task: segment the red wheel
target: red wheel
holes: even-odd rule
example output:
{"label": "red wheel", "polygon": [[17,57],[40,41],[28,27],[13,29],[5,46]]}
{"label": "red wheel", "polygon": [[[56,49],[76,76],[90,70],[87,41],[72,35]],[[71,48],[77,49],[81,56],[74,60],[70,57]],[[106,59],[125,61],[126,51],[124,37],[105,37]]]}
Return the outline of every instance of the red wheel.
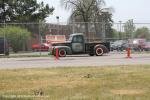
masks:
{"label": "red wheel", "polygon": [[101,47],[97,47],[95,50],[96,57],[97,56],[102,56],[104,52],[102,48]]}
{"label": "red wheel", "polygon": [[64,49],[60,49],[59,52],[59,56],[61,57],[65,57],[66,55],[66,50]]}

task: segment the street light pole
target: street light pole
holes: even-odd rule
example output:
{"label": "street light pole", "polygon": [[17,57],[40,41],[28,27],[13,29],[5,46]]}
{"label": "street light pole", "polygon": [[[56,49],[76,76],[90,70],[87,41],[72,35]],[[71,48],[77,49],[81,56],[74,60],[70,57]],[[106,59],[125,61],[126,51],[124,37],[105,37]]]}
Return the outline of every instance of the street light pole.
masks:
{"label": "street light pole", "polygon": [[59,35],[59,16],[56,16],[58,28],[57,31],[57,35]]}
{"label": "street light pole", "polygon": [[122,21],[119,21],[120,28],[119,33],[119,39],[122,39],[122,33],[121,35],[122,30],[121,25],[122,27]]}

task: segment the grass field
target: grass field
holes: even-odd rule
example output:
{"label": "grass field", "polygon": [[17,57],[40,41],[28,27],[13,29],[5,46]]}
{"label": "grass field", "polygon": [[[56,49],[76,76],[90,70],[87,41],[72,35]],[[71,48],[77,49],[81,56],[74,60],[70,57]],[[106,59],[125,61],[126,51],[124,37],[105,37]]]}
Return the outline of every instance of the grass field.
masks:
{"label": "grass field", "polygon": [[115,67],[111,66],[107,67],[92,67],[64,68],[66,67],[62,68],[32,69],[27,69],[5,70],[0,70],[0,100],[149,100],[150,98],[150,66],[142,65],[138,65],[136,66],[121,66]]}

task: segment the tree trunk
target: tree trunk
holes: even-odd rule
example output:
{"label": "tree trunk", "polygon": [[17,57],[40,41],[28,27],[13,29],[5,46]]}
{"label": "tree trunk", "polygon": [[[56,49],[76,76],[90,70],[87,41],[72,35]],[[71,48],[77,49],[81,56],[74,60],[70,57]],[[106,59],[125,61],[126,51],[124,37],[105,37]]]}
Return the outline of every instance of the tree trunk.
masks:
{"label": "tree trunk", "polygon": [[85,22],[85,34],[87,38],[87,40],[88,42],[90,38],[89,35],[89,31],[88,22]]}

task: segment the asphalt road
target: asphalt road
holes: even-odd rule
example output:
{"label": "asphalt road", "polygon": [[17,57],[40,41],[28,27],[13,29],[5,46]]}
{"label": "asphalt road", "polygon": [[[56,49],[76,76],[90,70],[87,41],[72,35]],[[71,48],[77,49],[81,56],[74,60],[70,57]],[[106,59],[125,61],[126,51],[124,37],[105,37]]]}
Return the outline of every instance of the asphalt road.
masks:
{"label": "asphalt road", "polygon": [[8,69],[25,68],[39,68],[56,67],[78,67],[83,66],[81,67],[94,66],[103,66],[120,65],[134,65],[141,64],[150,65],[150,53],[140,54],[131,54],[132,58],[131,59],[127,59],[125,53],[121,54],[117,53],[110,53],[103,56],[95,56],[91,57],[87,55],[80,55],[76,56],[76,55],[64,57],[65,58],[59,58],[59,60],[56,60],[55,57],[31,57],[13,58],[0,58],[0,69]]}

